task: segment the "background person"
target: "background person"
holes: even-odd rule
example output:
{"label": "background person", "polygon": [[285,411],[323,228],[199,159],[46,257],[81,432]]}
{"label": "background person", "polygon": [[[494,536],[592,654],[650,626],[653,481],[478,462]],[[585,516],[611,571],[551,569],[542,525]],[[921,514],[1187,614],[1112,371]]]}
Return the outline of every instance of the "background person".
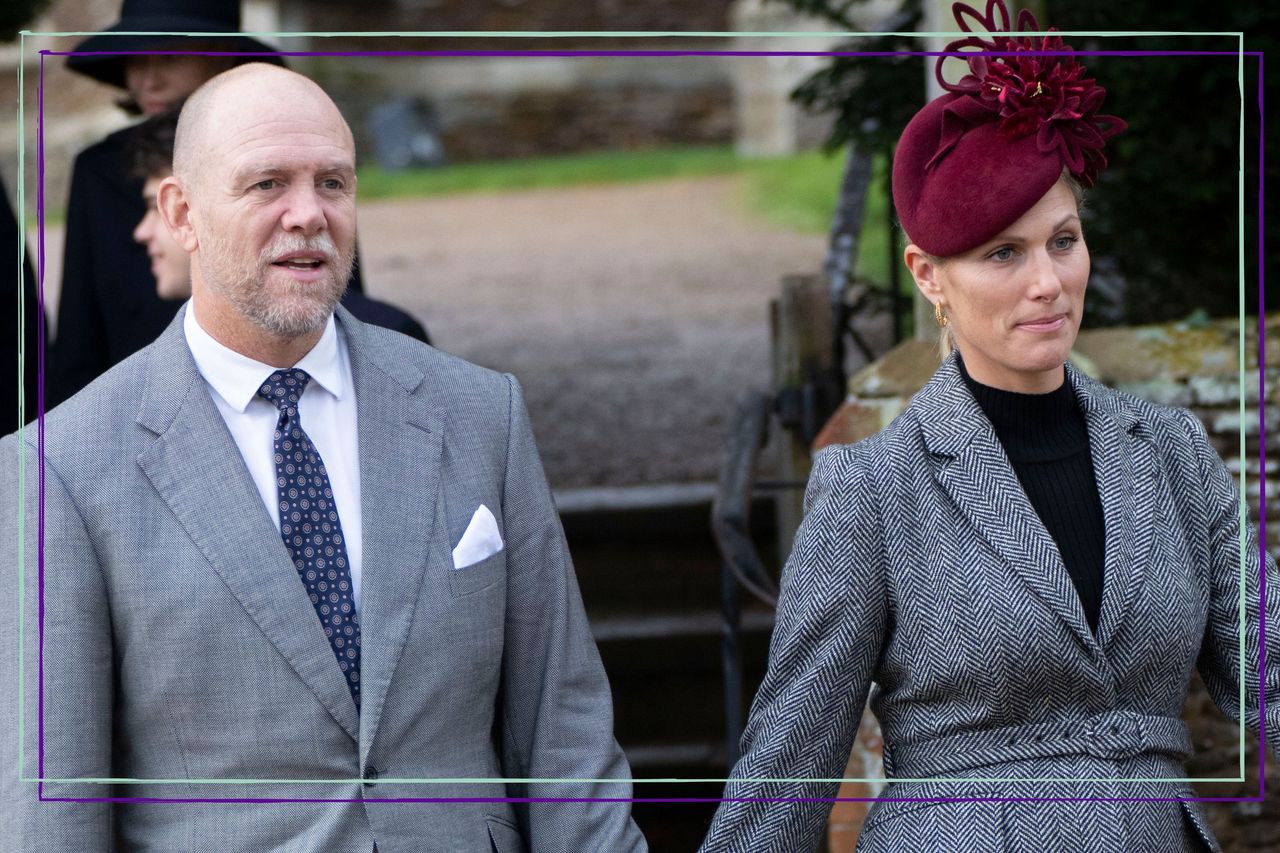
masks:
{"label": "background person", "polygon": [[[145,212],[141,199],[141,182],[130,175],[125,150],[132,127],[115,132],[81,152],[74,162],[66,213],[63,278],[46,392],[46,409],[64,401],[119,361],[153,341],[171,321],[181,303],[158,297],[146,254],[133,240],[130,232]],[[124,0],[119,21],[75,46],[80,55],[68,57],[68,68],[124,91],[118,103],[128,114],[156,115],[172,108],[215,74],[248,60],[283,65],[270,46],[240,33],[239,0]],[[218,51],[267,54],[259,56],[163,55],[82,55],[97,52],[167,51]],[[114,34],[140,31],[226,33],[200,39]],[[349,290],[364,291],[358,263],[353,269]],[[425,338],[425,333],[417,323],[397,330]],[[393,325],[400,318],[381,312],[383,325]]]}
{"label": "background person", "polygon": [[[948,47],[983,48],[968,60],[970,73],[915,115],[898,142],[893,174],[895,208],[910,242],[904,258],[921,292],[932,302],[950,352],[932,379],[888,429],[858,444],[830,448],[816,456],[802,524],[784,574],[767,675],[755,699],[731,783],[703,846],[704,851],[799,851],[816,849],[838,781],[843,775],[872,680],[871,705],[883,731],[886,787],[863,823],[859,851],[1218,850],[1183,763],[1193,750],[1181,716],[1194,666],[1223,712],[1259,730],[1260,679],[1238,668],[1242,641],[1247,661],[1259,661],[1259,576],[1267,571],[1267,614],[1280,618],[1280,578],[1269,555],[1261,566],[1255,531],[1240,528],[1239,495],[1195,415],[1107,389],[1065,364],[1078,332],[1090,267],[1077,194],[1106,164],[1102,145],[1125,124],[1100,112],[1104,94],[1071,57],[1020,56],[1022,50],[1062,51],[1060,38],[1015,38],[1004,3],[994,0],[985,14],[957,3],[956,18],[965,32],[973,21],[995,37],[971,36]],[[1280,640],[1267,645],[1266,685],[1280,689]],[[1268,705],[1266,746],[1280,752],[1280,706]],[[1025,11],[1017,29],[1041,29]]]}
{"label": "background person", "polygon": [[[0,206],[0,240],[4,245],[0,250],[0,274],[5,282],[4,297],[13,308],[0,321],[0,349],[9,359],[8,366],[0,369],[0,429],[7,432],[37,417],[39,335],[45,317],[39,312],[34,276],[29,259],[25,254],[19,260],[18,239],[20,226],[13,212],[7,187],[0,180],[0,193],[4,194]],[[20,291],[24,300],[22,313],[16,310]],[[20,372],[15,357],[21,351],[24,359]],[[23,405],[23,415],[20,422],[18,411],[19,399]]]}
{"label": "background person", "polygon": [[191,268],[189,255],[173,237],[164,223],[157,206],[158,191],[162,182],[172,175],[172,157],[174,138],[179,112],[174,110],[150,118],[138,125],[131,134],[128,149],[133,177],[142,180],[142,197],[146,211],[132,232],[132,239],[146,250],[158,297],[168,300],[185,300],[191,296]]}
{"label": "background person", "polygon": [[[8,366],[0,369],[0,433],[6,433],[37,417],[39,334],[46,324],[37,304],[36,283],[28,252],[19,258],[19,221],[14,212],[17,200],[0,180],[0,244],[0,295],[12,309],[0,319],[0,351],[8,360]],[[13,0],[0,11],[0,41],[11,42],[18,32],[47,5],[47,0]],[[20,370],[15,357],[20,351],[25,355]],[[17,309],[20,293],[24,301],[21,313]],[[22,404],[22,418],[19,417],[19,400]]]}

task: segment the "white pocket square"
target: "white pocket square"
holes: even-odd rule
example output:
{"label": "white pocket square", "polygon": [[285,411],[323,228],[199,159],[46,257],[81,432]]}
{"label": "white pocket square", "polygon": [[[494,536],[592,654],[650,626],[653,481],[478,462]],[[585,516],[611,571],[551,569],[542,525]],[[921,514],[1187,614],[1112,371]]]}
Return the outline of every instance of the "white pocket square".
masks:
{"label": "white pocket square", "polygon": [[461,539],[452,552],[454,570],[463,569],[473,565],[501,551],[504,546],[494,514],[483,504],[478,507]]}

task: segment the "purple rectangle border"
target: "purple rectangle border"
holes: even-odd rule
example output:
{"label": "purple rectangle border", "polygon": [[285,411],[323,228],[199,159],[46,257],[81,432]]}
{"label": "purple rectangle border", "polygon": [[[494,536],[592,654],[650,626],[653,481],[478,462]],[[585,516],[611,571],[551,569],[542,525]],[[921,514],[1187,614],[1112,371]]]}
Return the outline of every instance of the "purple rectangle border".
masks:
{"label": "purple rectangle border", "polygon": [[[1266,488],[1259,490],[1259,538],[1260,560],[1259,595],[1259,736],[1264,745],[1259,751],[1259,791],[1254,797],[838,797],[832,798],[776,797],[707,798],[703,797],[557,798],[545,797],[297,798],[45,797],[43,780],[37,783],[38,800],[46,802],[145,803],[160,804],[209,803],[258,804],[283,803],[572,803],[601,802],[662,803],[761,802],[1057,802],[1094,801],[1109,802],[1262,802],[1265,794],[1265,708],[1266,581],[1265,570],[1266,520]],[[932,51],[748,51],[742,50],[651,50],[321,51],[229,52],[209,51],[40,51],[36,125],[38,254],[37,305],[44,314],[44,77],[46,56],[206,55],[312,57],[650,57],[704,56],[743,57],[894,56],[966,56],[964,52]],[[1019,51],[1022,56],[1246,56],[1258,58],[1257,104],[1259,125],[1258,154],[1258,299],[1259,477],[1265,482],[1265,321],[1264,214],[1265,169],[1263,52],[1257,51],[1076,51]],[[37,352],[38,564],[39,675],[38,682],[38,776],[44,778],[43,708],[44,590],[44,483],[45,349],[44,328],[37,326]],[[187,784],[177,779],[156,784]]]}

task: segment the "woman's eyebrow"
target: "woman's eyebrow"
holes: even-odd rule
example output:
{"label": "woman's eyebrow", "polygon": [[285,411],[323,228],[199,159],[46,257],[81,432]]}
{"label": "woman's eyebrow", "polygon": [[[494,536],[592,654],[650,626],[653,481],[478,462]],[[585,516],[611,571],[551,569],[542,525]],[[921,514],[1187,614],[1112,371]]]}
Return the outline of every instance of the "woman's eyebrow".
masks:
{"label": "woman's eyebrow", "polygon": [[[997,244],[1009,242],[1014,243],[1023,243],[1028,242],[1028,238],[1015,234],[1006,232],[999,235],[994,238],[985,245],[989,246],[993,246]],[[1078,214],[1073,213],[1065,216],[1059,222],[1055,224],[1051,230],[1055,232],[1073,220],[1079,221]]]}

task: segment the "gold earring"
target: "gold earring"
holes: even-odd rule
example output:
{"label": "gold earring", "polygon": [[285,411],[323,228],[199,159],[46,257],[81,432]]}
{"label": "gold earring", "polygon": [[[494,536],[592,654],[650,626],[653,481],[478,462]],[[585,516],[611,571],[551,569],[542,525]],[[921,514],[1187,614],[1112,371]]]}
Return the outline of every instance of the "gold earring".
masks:
{"label": "gold earring", "polygon": [[945,328],[949,322],[949,317],[943,313],[942,307],[940,303],[935,303],[935,321],[940,328]]}

